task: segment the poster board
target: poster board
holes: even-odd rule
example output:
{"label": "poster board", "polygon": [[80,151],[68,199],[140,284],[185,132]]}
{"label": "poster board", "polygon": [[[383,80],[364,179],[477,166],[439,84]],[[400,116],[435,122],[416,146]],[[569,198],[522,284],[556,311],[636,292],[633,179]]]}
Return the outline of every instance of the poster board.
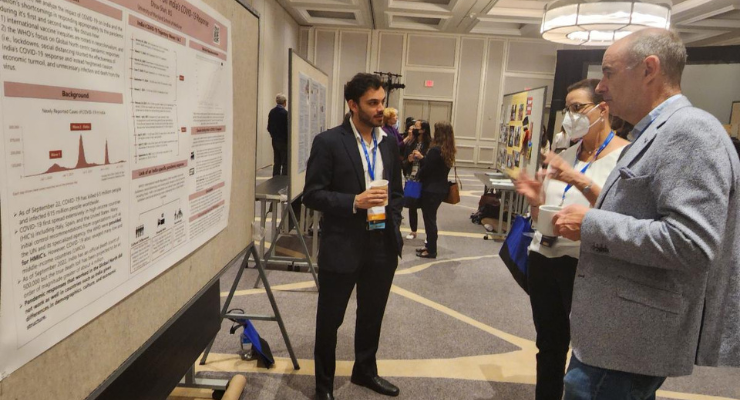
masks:
{"label": "poster board", "polygon": [[740,138],[740,101],[733,101],[731,108],[729,125],[725,126],[730,136],[736,138]]}
{"label": "poster board", "polygon": [[[48,30],[38,29],[36,56],[13,60],[26,65],[15,74],[3,74],[0,168],[9,179],[2,192],[2,302],[2,371],[0,393],[11,398],[84,398],[130,357],[250,242],[254,207],[259,18],[234,0],[140,1],[114,0],[46,0],[46,4],[14,3],[2,10],[28,30],[55,21],[55,45],[70,52],[52,59],[42,40],[52,41]],[[28,312],[15,304],[17,287],[24,291],[23,275],[17,281],[18,260],[29,259],[22,267],[32,265],[30,251],[19,247],[15,229],[36,222],[44,228],[49,217],[38,213],[52,210],[66,217],[64,206],[81,211],[82,224],[86,214],[116,215],[94,224],[105,227],[69,245],[69,256],[83,260],[65,280],[73,288],[54,297],[77,300],[48,309],[45,320],[30,319],[34,326],[17,324],[17,312]],[[88,264],[83,255],[102,249],[111,241],[120,249],[109,258],[105,252],[88,275],[76,275]],[[163,235],[150,237],[150,263],[131,258],[132,246],[152,231]],[[170,207],[176,197],[178,208],[152,214],[141,193],[153,194],[162,201],[156,207]],[[174,197],[173,181],[181,181],[187,195]],[[59,221],[67,229],[75,228],[76,217]],[[120,191],[118,199],[104,202],[100,198]],[[36,204],[42,196],[53,200],[50,206]],[[63,188],[74,189],[74,197],[55,191]],[[85,285],[106,289],[84,294]],[[111,284],[104,281],[108,270],[117,280]],[[32,213],[19,216],[23,202]],[[29,336],[27,331],[37,326],[45,328]],[[178,161],[162,163],[163,154]],[[31,303],[32,314],[44,309]],[[20,151],[10,145],[30,144]],[[22,202],[12,197],[28,193]],[[107,207],[92,208],[94,200]],[[30,106],[18,113],[21,103]],[[86,29],[75,30],[69,22]],[[13,159],[27,156],[30,162]],[[22,166],[34,170],[23,174]],[[4,47],[4,56],[14,51]],[[107,271],[97,274],[96,266]],[[134,221],[144,215],[146,222]],[[177,101],[186,96],[193,101]],[[169,128],[178,127],[176,136]],[[35,17],[36,23],[23,21]]]}
{"label": "poster board", "polygon": [[523,169],[529,176],[534,176],[539,166],[541,136],[543,132],[544,107],[547,96],[547,86],[504,95],[503,97],[499,128],[497,158],[496,165],[499,170],[505,172],[511,179],[516,179]]}
{"label": "poster board", "polygon": [[293,51],[293,49],[289,49],[289,78],[288,155],[288,173],[290,177],[289,192],[289,197],[291,201],[295,199],[302,194],[305,182],[305,175],[309,156],[314,137],[327,129],[326,124],[328,97],[328,76],[318,68]]}

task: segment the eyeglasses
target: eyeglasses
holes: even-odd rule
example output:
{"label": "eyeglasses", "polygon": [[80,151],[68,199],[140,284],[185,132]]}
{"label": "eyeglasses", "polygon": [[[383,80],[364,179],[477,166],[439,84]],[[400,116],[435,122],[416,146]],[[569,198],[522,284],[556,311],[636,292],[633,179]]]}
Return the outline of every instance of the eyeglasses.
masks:
{"label": "eyeglasses", "polygon": [[595,103],[573,103],[565,108],[560,112],[564,115],[566,115],[569,111],[572,113],[579,113],[584,110],[587,106],[591,105],[595,105]]}

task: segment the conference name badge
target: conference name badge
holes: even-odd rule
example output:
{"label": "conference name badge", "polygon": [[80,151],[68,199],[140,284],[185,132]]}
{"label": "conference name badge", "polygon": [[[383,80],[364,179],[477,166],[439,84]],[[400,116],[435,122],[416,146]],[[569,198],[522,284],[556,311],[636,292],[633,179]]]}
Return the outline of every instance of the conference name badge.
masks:
{"label": "conference name badge", "polygon": [[367,210],[367,214],[368,230],[380,230],[385,228],[385,219],[386,219],[384,206],[376,206],[378,207],[373,207]]}

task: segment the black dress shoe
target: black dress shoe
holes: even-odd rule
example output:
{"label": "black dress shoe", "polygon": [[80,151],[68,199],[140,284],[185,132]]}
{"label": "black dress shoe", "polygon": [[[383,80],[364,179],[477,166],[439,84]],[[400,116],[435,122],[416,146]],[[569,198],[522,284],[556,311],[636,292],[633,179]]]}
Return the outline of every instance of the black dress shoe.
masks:
{"label": "black dress shoe", "polygon": [[333,394],[330,393],[316,392],[315,399],[318,400],[334,400],[334,398]]}
{"label": "black dress shoe", "polygon": [[424,251],[416,253],[416,256],[422,258],[427,258],[436,259],[437,255],[436,253],[429,253],[428,250],[424,250]]}
{"label": "black dress shoe", "polygon": [[351,382],[357,385],[366,387],[380,394],[390,396],[398,396],[400,392],[399,388],[379,376],[375,375],[376,376],[360,377],[351,376]]}

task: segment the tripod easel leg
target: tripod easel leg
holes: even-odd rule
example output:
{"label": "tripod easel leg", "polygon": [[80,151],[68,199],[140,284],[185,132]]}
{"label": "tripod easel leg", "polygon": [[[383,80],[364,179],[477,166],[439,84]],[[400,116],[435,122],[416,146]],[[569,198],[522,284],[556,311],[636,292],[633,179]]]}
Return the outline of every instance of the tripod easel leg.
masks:
{"label": "tripod easel leg", "polygon": [[256,264],[257,268],[262,279],[265,289],[274,312],[274,319],[278,324],[294,367],[297,371],[300,368],[295,355],[286,329],[281,316],[268,280],[266,278],[265,272],[256,250],[252,247],[251,252]]}
{"label": "tripod easel leg", "polygon": [[[242,318],[259,320],[274,321],[278,323],[282,335],[294,367],[296,370],[300,368],[279,310],[269,283],[267,279],[263,265],[258,255],[258,251],[254,244],[251,244],[246,250],[233,284],[222,308],[221,315],[221,321],[225,318]],[[272,316],[262,316],[242,314],[229,314],[228,310],[239,282],[248,263],[250,255],[254,259],[260,278],[264,282],[265,290],[274,313]],[[205,350],[199,365],[205,365],[208,355],[215,341],[215,337],[209,344]]]}
{"label": "tripod easel leg", "polygon": [[[247,266],[250,252],[255,250],[253,244],[250,251],[249,247],[244,254],[244,257],[231,288],[223,307],[222,308],[220,318],[222,322],[225,317],[229,307],[232,300],[235,292],[244,270]],[[200,362],[200,365],[205,365],[208,355],[215,341],[215,336],[206,348]]]}
{"label": "tripod easel leg", "polygon": [[[317,289],[319,286],[319,284],[316,271],[310,256],[310,252],[301,231],[298,231],[298,237],[303,248],[306,257],[305,259],[309,266],[309,268],[315,282]],[[289,215],[296,227],[298,227],[298,222],[292,207],[288,204],[287,208]]]}

